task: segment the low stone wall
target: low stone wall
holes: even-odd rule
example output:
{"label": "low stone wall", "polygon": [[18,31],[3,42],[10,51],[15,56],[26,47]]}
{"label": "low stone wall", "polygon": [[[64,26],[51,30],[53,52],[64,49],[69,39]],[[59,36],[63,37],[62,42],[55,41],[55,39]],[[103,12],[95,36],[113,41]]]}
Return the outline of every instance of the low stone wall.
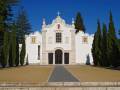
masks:
{"label": "low stone wall", "polygon": [[120,90],[120,82],[52,82],[48,83],[50,82],[46,83],[17,83],[13,82],[15,83],[0,83],[0,90],[74,90],[72,89],[77,90]]}
{"label": "low stone wall", "polygon": [[0,87],[0,90],[120,90],[120,87],[3,87],[5,88],[1,87],[3,88]]}

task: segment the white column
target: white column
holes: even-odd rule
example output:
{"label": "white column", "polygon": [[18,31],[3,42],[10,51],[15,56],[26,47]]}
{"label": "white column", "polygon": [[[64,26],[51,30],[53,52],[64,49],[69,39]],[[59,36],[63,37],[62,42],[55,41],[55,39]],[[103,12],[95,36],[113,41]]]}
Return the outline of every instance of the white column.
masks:
{"label": "white column", "polygon": [[64,64],[64,53],[63,51],[62,60],[62,64]]}
{"label": "white column", "polygon": [[55,64],[55,53],[53,53],[53,64]]}

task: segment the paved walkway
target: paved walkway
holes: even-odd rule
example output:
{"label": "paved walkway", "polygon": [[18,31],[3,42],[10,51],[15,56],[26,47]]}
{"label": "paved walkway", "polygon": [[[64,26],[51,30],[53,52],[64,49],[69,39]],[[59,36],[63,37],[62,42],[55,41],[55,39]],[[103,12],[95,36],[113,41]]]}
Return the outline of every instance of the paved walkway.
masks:
{"label": "paved walkway", "polygon": [[79,82],[79,80],[77,79],[69,72],[68,71],[65,67],[64,69],[64,66],[55,66],[55,67],[48,81],[49,82]]}

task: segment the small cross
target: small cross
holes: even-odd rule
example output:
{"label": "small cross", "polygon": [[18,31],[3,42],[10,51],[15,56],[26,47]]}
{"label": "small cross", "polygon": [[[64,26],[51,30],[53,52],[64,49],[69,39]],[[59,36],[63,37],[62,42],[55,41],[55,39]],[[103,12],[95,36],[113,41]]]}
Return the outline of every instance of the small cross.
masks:
{"label": "small cross", "polygon": [[58,13],[58,16],[60,16],[60,12],[58,11],[57,15]]}

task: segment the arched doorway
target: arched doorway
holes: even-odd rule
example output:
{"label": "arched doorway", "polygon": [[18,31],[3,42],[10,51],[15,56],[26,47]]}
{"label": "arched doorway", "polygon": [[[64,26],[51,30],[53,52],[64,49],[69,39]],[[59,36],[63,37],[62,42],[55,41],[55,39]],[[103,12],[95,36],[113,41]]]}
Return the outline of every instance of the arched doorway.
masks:
{"label": "arched doorway", "polygon": [[58,49],[55,51],[55,64],[62,64],[62,50]]}

